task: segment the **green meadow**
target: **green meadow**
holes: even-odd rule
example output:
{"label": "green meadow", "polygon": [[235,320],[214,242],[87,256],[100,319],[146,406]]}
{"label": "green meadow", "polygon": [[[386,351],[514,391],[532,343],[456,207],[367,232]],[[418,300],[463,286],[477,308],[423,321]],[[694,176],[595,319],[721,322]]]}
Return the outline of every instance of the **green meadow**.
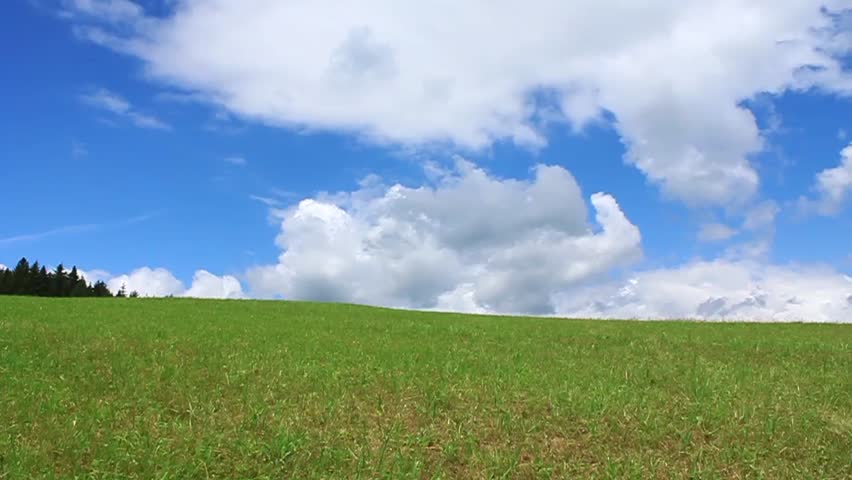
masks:
{"label": "green meadow", "polygon": [[852,479],[852,325],[724,324],[677,322],[629,322],[493,317],[399,311],[347,305],[280,302],[167,299],[65,299],[0,297],[0,479],[41,478],[205,479],[210,478],[683,478]]}

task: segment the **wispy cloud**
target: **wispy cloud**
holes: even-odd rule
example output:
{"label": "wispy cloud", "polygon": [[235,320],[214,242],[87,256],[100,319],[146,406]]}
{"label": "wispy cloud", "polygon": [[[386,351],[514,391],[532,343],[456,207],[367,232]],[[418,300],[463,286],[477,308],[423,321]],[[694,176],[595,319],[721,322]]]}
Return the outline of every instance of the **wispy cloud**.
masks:
{"label": "wispy cloud", "polygon": [[251,199],[259,202],[269,207],[281,207],[282,203],[278,200],[273,198],[255,195],[250,195]]}
{"label": "wispy cloud", "polygon": [[704,242],[718,242],[727,240],[735,236],[738,232],[734,229],[726,225],[719,223],[711,223],[702,225],[699,231],[698,236],[699,241]]}
{"label": "wispy cloud", "polygon": [[247,165],[247,161],[244,157],[240,156],[229,156],[224,159],[224,161],[230,164],[237,166],[245,166]]}
{"label": "wispy cloud", "polygon": [[61,235],[89,232],[99,229],[103,225],[95,224],[82,224],[78,225],[65,226],[37,233],[24,234],[0,238],[0,247],[25,242],[30,242]]}
{"label": "wispy cloud", "polygon": [[136,110],[130,102],[123,97],[107,89],[102,88],[84,95],[80,98],[83,102],[91,106],[105,111],[126,119],[136,126],[141,128],[165,130],[172,130],[171,126],[165,122],[154,116],[142,113]]}
{"label": "wispy cloud", "polygon": [[53,237],[76,234],[87,233],[112,228],[117,228],[136,224],[150,220],[160,214],[160,212],[151,212],[117,221],[106,223],[93,223],[64,226],[40,232],[15,235],[0,238],[0,247],[4,247],[20,243],[33,242]]}
{"label": "wispy cloud", "polygon": [[61,2],[62,8],[59,15],[70,18],[87,17],[113,23],[120,23],[133,22],[142,19],[144,11],[140,6],[129,0],[64,0]]}
{"label": "wispy cloud", "polygon": [[72,158],[79,159],[88,156],[88,149],[85,143],[81,142],[77,140],[72,140],[71,148],[71,152]]}

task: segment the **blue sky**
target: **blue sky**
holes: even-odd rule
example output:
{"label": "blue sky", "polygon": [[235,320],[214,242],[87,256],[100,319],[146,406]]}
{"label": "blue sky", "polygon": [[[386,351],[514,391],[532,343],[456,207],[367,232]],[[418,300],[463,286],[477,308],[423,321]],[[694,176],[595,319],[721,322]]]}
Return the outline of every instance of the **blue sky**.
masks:
{"label": "blue sky", "polygon": [[[3,60],[0,159],[7,201],[0,203],[0,264],[12,265],[23,255],[50,265],[75,263],[95,276],[147,289],[150,278],[132,273],[146,266],[166,276],[178,295],[193,287],[199,269],[239,284],[233,296],[330,299],[408,307],[480,311],[621,316],[704,316],[701,304],[722,297],[729,307],[706,316],[839,320],[849,311],[852,219],[845,197],[852,188],[852,158],[844,170],[841,153],[852,141],[850,2],[705,2],[653,2],[638,15],[615,4],[603,15],[582,3],[531,2],[524,22],[539,22],[540,37],[504,39],[499,35],[518,13],[493,6],[492,26],[465,23],[475,6],[445,13],[429,3],[391,14],[383,1],[368,2],[348,20],[329,21],[322,6],[308,6],[296,12],[263,0],[227,7],[212,2],[103,0],[15,1],[5,3],[0,42]],[[767,18],[744,34],[695,26],[696,18],[737,14],[736,8],[765,9]],[[519,189],[545,182],[536,165],[559,166],[553,181],[576,182],[580,195],[561,194],[524,206]],[[613,241],[589,196],[603,191],[642,240],[614,227]],[[490,218],[476,235],[495,237],[483,247],[447,240],[479,220],[456,221],[453,211],[478,208],[470,219]],[[412,268],[402,253],[448,261],[448,284]],[[520,291],[507,277],[526,278],[536,291],[513,304],[491,299],[488,289]],[[602,37],[573,28],[568,19],[586,16],[601,28],[633,19]],[[691,284],[688,303],[671,306],[659,299],[680,294],[665,285]],[[547,241],[560,246],[532,255],[534,232],[558,232]],[[622,292],[639,281],[661,286],[625,300]],[[730,268],[739,283],[730,287],[707,271]],[[791,298],[786,288],[806,292],[816,284],[821,298]],[[428,26],[449,14],[440,39]],[[405,187],[406,203],[390,197],[395,183]],[[553,256],[553,269],[543,273],[535,264]],[[320,211],[299,202],[309,199],[334,209]],[[389,238],[408,242],[404,251],[391,250]],[[572,297],[579,292],[593,292],[594,303]],[[380,289],[371,275],[393,280]],[[512,262],[493,259],[517,250]],[[411,200],[425,190],[433,193],[429,199]],[[456,204],[440,205],[442,191]],[[471,171],[483,173],[485,181],[475,183]],[[592,242],[588,255],[571,257]],[[805,279],[781,289],[787,278]],[[568,10],[565,19],[547,9]]]}

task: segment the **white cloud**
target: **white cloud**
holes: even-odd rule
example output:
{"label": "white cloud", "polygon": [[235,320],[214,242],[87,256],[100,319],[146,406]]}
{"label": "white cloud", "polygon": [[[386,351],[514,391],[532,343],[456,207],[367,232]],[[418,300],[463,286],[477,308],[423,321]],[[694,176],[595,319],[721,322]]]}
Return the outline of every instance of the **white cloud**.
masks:
{"label": "white cloud", "polygon": [[106,89],[100,89],[82,96],[81,99],[86,103],[94,107],[98,108],[127,119],[136,126],[142,128],[166,130],[170,130],[171,126],[156,117],[138,112],[134,108],[128,101],[119,95]]}
{"label": "white cloud", "polygon": [[823,170],[816,176],[816,188],[818,195],[817,200],[802,200],[802,205],[807,209],[815,209],[820,215],[834,215],[840,211],[852,188],[852,143],[841,152],[841,160],[839,166]]}
{"label": "white cloud", "polygon": [[0,271],[5,270],[10,270],[10,268],[3,264],[0,264]]}
{"label": "white cloud", "polygon": [[247,161],[244,157],[238,156],[230,156],[223,159],[228,163],[237,166],[243,166],[247,165]]}
{"label": "white cloud", "polygon": [[262,196],[256,195],[250,195],[249,198],[253,200],[257,201],[269,207],[273,208],[277,208],[281,206],[281,202],[277,199],[269,197]]}
{"label": "white cloud", "polygon": [[[195,273],[192,284],[188,289],[168,270],[161,268],[152,269],[148,267],[142,267],[128,274],[116,276],[110,276],[105,272],[98,272],[98,279],[105,280],[109,289],[114,293],[119,291],[123,285],[128,294],[134,290],[144,297],[154,297],[177,296],[205,298],[244,298],[242,288],[238,280],[231,276],[216,276],[204,270],[200,270]],[[91,271],[86,275],[91,275]],[[87,280],[92,281],[87,276]]]}
{"label": "white cloud", "polygon": [[699,241],[706,242],[715,242],[727,240],[739,233],[734,229],[726,225],[719,223],[710,223],[701,225],[698,235]]}
{"label": "white cloud", "polygon": [[691,262],[675,268],[645,271],[637,273],[624,283],[598,286],[566,293],[558,299],[558,312],[563,315],[594,318],[689,319],[762,321],[852,322],[852,278],[826,267],[804,266],[775,266],[753,261],[716,260]]}
{"label": "white cloud", "polygon": [[185,89],[238,115],[279,126],[353,130],[377,141],[410,144],[445,141],[471,148],[486,147],[496,140],[510,139],[520,144],[542,145],[545,124],[563,120],[576,130],[610,112],[628,150],[627,159],[668,194],[694,204],[735,204],[751,197],[758,188],[758,176],[748,159],[763,143],[754,115],[741,102],[761,94],[816,87],[824,91],[852,91],[852,81],[838,60],[852,43],[833,13],[852,6],[851,0],[654,0],[633,3],[614,0],[536,0],[525,2],[474,0],[453,3],[431,1],[400,3],[388,0],[302,2],[269,0],[223,1],[179,1],[168,18],[145,17],[125,1],[77,1],[76,10],[103,17],[104,23],[77,23],[81,37],[143,59],[151,77]]}
{"label": "white cloud", "polygon": [[111,22],[133,22],[144,18],[144,11],[140,6],[129,0],[62,0],[64,14],[72,16],[89,16],[107,20]]}
{"label": "white cloud", "polygon": [[552,295],[561,290],[601,276],[617,267],[629,264],[641,256],[639,230],[626,219],[613,197],[599,193],[590,198],[596,212],[596,229],[588,226],[586,205],[574,178],[564,168],[549,166],[536,166],[533,180],[525,181],[496,178],[462,160],[454,170],[439,173],[435,184],[414,189],[398,185],[387,187],[373,178],[355,192],[302,201],[298,206],[282,212],[282,231],[276,242],[283,251],[277,265],[256,267],[246,274],[253,293],[262,296],[280,295],[286,298],[353,302],[417,308],[452,308],[459,302],[469,302],[483,310],[503,312],[553,313]]}
{"label": "white cloud", "polygon": [[123,286],[128,294],[134,291],[138,292],[140,296],[161,297],[172,295],[178,295],[185,290],[182,282],[176,278],[167,270],[162,268],[152,269],[148,267],[142,267],[128,274],[121,275],[111,278],[106,282],[109,289],[114,293],[119,291]]}
{"label": "white cloud", "polygon": [[0,238],[0,246],[13,245],[13,244],[37,241],[46,238],[62,235],[95,231],[105,226],[101,224],[82,224],[65,226],[45,231],[35,233],[23,234],[7,237]]}
{"label": "white cloud", "polygon": [[687,319],[765,321],[852,322],[852,278],[827,267],[809,265],[771,265],[764,258],[769,240],[760,236],[771,230],[777,207],[772,201],[754,206],[745,215],[743,233],[758,234],[756,240],[731,248],[724,257],[710,261],[695,260],[676,267],[622,273],[620,267],[629,266],[641,256],[640,231],[626,219],[613,198],[604,194],[592,195],[597,227],[586,224],[586,205],[572,175],[560,167],[538,166],[533,179],[526,181],[496,178],[462,160],[454,170],[431,169],[436,183],[418,188],[384,185],[375,177],[364,182],[359,190],[306,200],[279,214],[283,228],[276,242],[283,251],[277,264],[254,268],[245,274],[253,295],[350,302],[410,308],[483,313],[521,313],[593,318]]}
{"label": "white cloud", "polygon": [[743,224],[743,229],[751,231],[759,231],[772,230],[774,226],[776,218],[780,210],[778,206],[774,201],[768,200],[757,205],[746,211],[745,218]]}
{"label": "white cloud", "polygon": [[204,270],[200,270],[195,273],[191,287],[186,291],[181,294],[181,296],[197,298],[210,298],[229,299],[244,298],[242,288],[238,280],[232,276],[224,276],[220,277],[212,274]]}
{"label": "white cloud", "polygon": [[96,270],[86,270],[78,269],[78,275],[82,278],[87,282],[92,284],[101,281],[107,282],[112,276],[110,273],[104,270],[94,269]]}

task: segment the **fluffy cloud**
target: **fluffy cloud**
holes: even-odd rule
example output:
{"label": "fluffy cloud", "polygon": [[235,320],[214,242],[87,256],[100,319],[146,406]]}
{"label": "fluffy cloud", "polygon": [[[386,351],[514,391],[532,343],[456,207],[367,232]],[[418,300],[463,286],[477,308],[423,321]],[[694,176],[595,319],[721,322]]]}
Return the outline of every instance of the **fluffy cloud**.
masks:
{"label": "fluffy cloud", "polygon": [[110,278],[107,282],[107,286],[112,291],[117,293],[123,286],[128,293],[134,291],[138,292],[141,296],[162,297],[173,295],[177,295],[184,290],[184,285],[167,270],[162,268],[153,269],[146,267],[135,270],[130,273]]}
{"label": "fluffy cloud", "polygon": [[670,195],[694,204],[729,204],[747,200],[758,188],[758,176],[748,159],[763,143],[755,117],[742,103],[758,94],[816,87],[820,90],[850,92],[852,81],[839,60],[849,51],[852,39],[843,29],[843,10],[852,7],[852,0],[652,0],[643,2],[576,0],[413,2],[401,5],[393,0],[289,2],[273,0],[218,1],[180,0],[166,17],[146,16],[138,6],[126,0],[74,0],[66,3],[81,37],[143,59],[151,76],[240,115],[275,125],[349,130],[377,140],[413,144],[442,141],[477,149],[502,138],[529,145],[543,145],[545,124],[565,121],[577,130],[609,113],[628,150],[626,159]]}
{"label": "fluffy cloud", "polygon": [[823,215],[832,215],[838,213],[852,189],[852,143],[841,152],[841,160],[839,166],[823,170],[816,176],[816,188],[818,195],[817,200],[802,200],[802,204],[809,209],[813,209]]}
{"label": "fluffy cloud", "polygon": [[[169,271],[162,268],[152,269],[148,267],[135,269],[132,273],[106,278],[107,287],[112,291],[116,292],[123,287],[128,292],[136,291],[141,296],[155,297],[180,296],[202,298],[244,298],[241,286],[238,280],[231,276],[216,276],[204,270],[200,270],[195,273],[192,284],[189,289]],[[109,275],[102,271],[99,275],[103,280]]]}
{"label": "fluffy cloud", "polygon": [[0,271],[5,270],[9,270],[9,268],[3,264],[0,264]]}
{"label": "fluffy cloud", "polygon": [[211,298],[234,299],[244,297],[240,283],[235,277],[229,276],[224,276],[220,277],[212,274],[204,270],[200,270],[195,273],[191,287],[186,291],[181,294],[181,296],[197,298]]}
{"label": "fluffy cloud", "polygon": [[776,266],[750,261],[717,260],[692,262],[676,268],[653,270],[637,273],[624,283],[598,286],[563,294],[558,300],[558,312],[563,315],[594,318],[692,319],[760,321],[852,322],[852,278],[825,267],[805,266]]}
{"label": "fluffy cloud", "polygon": [[397,185],[386,187],[374,179],[355,192],[304,201],[282,213],[282,232],[276,241],[283,251],[277,265],[257,267],[246,274],[254,293],[264,296],[280,295],[286,298],[354,302],[418,308],[452,308],[456,303],[467,302],[484,311],[536,313],[554,313],[552,295],[564,289],[598,277],[641,256],[639,230],[626,219],[613,197],[599,193],[591,196],[596,218],[595,230],[588,225],[586,204],[574,179],[564,168],[549,166],[537,166],[531,181],[496,178],[462,160],[453,171],[437,171],[434,185],[412,188]]}

